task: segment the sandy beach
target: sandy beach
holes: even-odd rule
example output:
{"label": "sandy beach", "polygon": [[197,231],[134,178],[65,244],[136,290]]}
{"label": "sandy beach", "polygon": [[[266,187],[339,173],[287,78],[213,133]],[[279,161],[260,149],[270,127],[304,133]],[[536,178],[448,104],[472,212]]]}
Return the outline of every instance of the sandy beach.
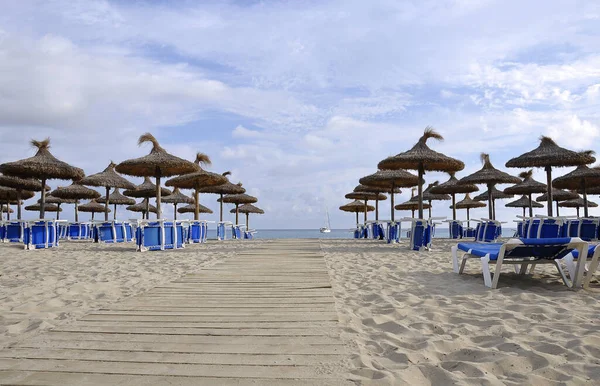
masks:
{"label": "sandy beach", "polygon": [[[454,241],[434,240],[435,251],[419,253],[408,251],[405,245],[391,245],[369,240],[321,240],[321,245],[332,286],[342,341],[350,354],[352,378],[357,384],[408,384],[412,385],[445,384],[501,385],[506,384],[595,384],[600,374],[599,291],[568,290],[551,269],[540,267],[533,277],[522,278],[504,271],[498,291],[485,288],[477,263],[468,266],[468,275],[458,276],[451,271],[450,248]],[[33,337],[51,328],[68,325],[92,311],[118,303],[144,293],[155,287],[223,261],[232,261],[242,251],[270,245],[268,239],[249,242],[211,242],[176,251],[135,253],[130,245],[100,246],[82,242],[63,242],[59,249],[43,251],[23,251],[16,245],[0,244],[2,272],[0,279],[0,295],[1,346],[5,347]]]}

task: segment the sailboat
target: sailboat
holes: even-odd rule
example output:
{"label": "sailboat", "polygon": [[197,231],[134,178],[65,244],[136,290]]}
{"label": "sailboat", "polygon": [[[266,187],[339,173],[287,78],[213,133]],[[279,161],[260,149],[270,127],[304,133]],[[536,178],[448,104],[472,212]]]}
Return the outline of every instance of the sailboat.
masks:
{"label": "sailboat", "polygon": [[321,233],[330,233],[331,231],[330,226],[330,222],[328,210],[326,207],[327,225],[326,227],[321,227],[320,230]]}

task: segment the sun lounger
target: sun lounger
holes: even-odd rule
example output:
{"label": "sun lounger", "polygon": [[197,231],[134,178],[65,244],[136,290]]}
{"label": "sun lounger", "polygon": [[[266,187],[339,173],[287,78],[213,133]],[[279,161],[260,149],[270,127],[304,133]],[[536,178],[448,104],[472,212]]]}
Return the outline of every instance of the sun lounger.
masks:
{"label": "sun lounger", "polygon": [[[578,280],[571,280],[567,278],[560,264],[560,260],[570,253],[573,249],[577,249],[579,254],[587,256],[588,243],[578,238],[542,238],[530,239],[523,238],[519,239],[511,239],[504,243],[460,243],[452,247],[453,270],[457,273],[463,273],[467,260],[475,257],[481,261],[485,286],[496,289],[503,264],[517,265],[520,274],[526,274],[528,265],[545,264],[554,264],[566,285],[572,287],[578,284]],[[491,263],[496,265],[493,277],[490,268]],[[462,256],[459,266],[459,252]]]}
{"label": "sun lounger", "polygon": [[44,249],[56,247],[59,245],[57,226],[60,222],[67,222],[64,220],[49,220],[38,220],[28,221],[24,229],[24,235],[23,240],[25,249],[29,250],[38,249]]}
{"label": "sun lounger", "polygon": [[222,221],[217,223],[217,240],[225,240],[227,239],[226,230],[227,227],[233,225],[232,222],[226,221]]}
{"label": "sun lounger", "polygon": [[398,243],[399,241],[401,228],[400,230],[400,222],[394,221],[388,221],[387,224],[387,243]]}
{"label": "sun lounger", "polygon": [[136,231],[136,241],[138,251],[148,251],[184,248],[183,237],[183,227],[181,223],[171,221],[159,220],[138,220],[138,227]]}
{"label": "sun lounger", "polygon": [[583,285],[584,288],[588,288],[591,280],[597,270],[600,256],[600,245],[596,244],[592,244],[588,246],[586,257],[586,261],[580,261],[579,256],[579,250],[573,250],[562,259],[565,264],[571,280],[575,283],[575,286]]}
{"label": "sun lounger", "polygon": [[444,222],[448,222],[449,226],[449,238],[454,239],[464,238],[463,237],[464,232],[463,227],[463,222],[459,220],[444,220]]}
{"label": "sun lounger", "polygon": [[15,242],[22,243],[24,240],[25,229],[27,226],[27,221],[22,220],[20,221],[6,221],[4,224],[5,227],[4,236],[1,240],[4,242]]}

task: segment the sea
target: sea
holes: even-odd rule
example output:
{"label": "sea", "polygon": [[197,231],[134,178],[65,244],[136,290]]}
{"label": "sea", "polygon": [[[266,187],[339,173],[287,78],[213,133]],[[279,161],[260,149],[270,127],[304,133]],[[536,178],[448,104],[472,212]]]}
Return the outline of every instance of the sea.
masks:
{"label": "sea", "polygon": [[[349,239],[353,238],[353,229],[331,229],[331,233],[322,233],[317,229],[258,229],[254,236],[257,239]],[[446,227],[436,227],[434,238],[449,238],[449,229]],[[502,233],[502,237],[512,237],[517,229],[503,228]],[[209,229],[207,237],[210,239],[216,239],[216,229]],[[406,237],[406,230],[402,229],[402,237]],[[227,238],[230,238],[230,233],[228,233]]]}

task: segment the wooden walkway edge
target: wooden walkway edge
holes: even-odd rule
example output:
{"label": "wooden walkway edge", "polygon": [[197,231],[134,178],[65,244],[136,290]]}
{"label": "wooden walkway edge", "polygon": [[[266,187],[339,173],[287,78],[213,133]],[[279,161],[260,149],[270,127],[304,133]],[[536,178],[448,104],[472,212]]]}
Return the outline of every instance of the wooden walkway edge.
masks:
{"label": "wooden walkway edge", "polygon": [[339,337],[338,320],[327,269],[317,240],[279,240],[241,252],[235,257],[104,309],[91,312],[73,324],[62,326],[21,342],[0,352],[0,385],[23,385],[55,384],[60,385],[161,385],[353,385],[348,368],[346,349]]}

